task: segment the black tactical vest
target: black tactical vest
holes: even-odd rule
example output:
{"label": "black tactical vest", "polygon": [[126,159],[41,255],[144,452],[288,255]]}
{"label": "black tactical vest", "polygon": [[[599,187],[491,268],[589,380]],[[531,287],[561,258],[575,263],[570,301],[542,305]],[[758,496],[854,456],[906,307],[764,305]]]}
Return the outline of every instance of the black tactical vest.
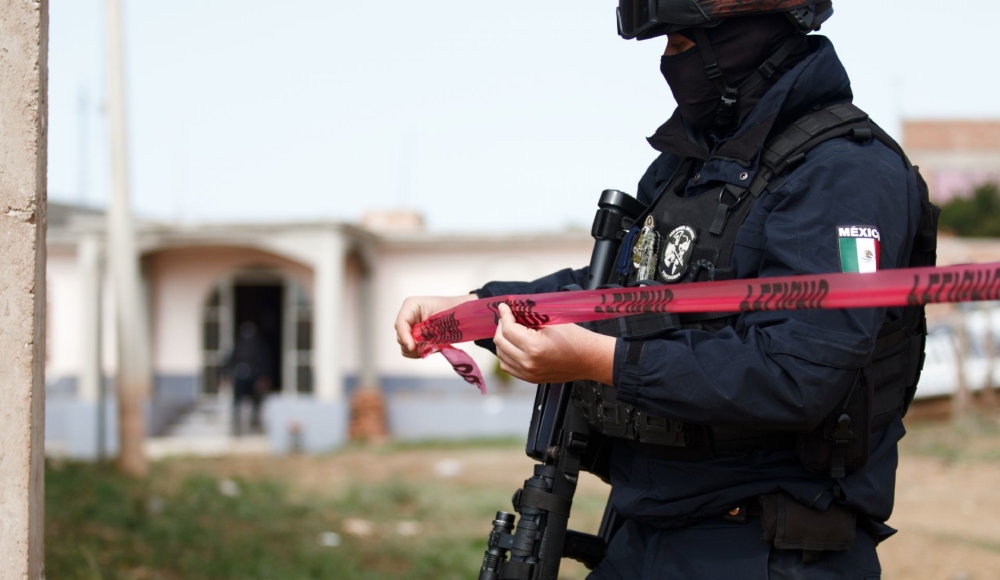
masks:
{"label": "black tactical vest", "polygon": [[[610,283],[630,286],[733,279],[731,256],[737,231],[763,192],[781,186],[787,173],[799,165],[814,146],[833,138],[847,138],[861,143],[877,139],[896,152],[914,177],[921,195],[921,219],[908,266],[927,266],[935,263],[938,209],[929,203],[925,183],[897,145],[859,109],[850,104],[840,104],[804,116],[769,141],[762,152],[760,169],[748,188],[726,184],[691,198],[679,196],[692,170],[691,162],[682,162],[672,177],[662,185],[650,207],[624,237],[618,263],[629,266],[611,277]],[[796,449],[804,465],[814,472],[840,477],[868,461],[870,433],[886,426],[898,414],[903,415],[912,399],[922,366],[926,325],[923,307],[907,307],[902,318],[886,325],[880,330],[871,362],[860,371],[846,400],[809,434],[684,423],[665,417],[650,416],[630,404],[617,401],[613,387],[589,381],[575,382],[573,394],[592,428],[605,435],[627,439],[643,452],[666,459],[698,461],[762,449]],[[590,328],[603,334],[623,337],[632,343],[678,328],[718,329],[733,322],[737,313],[705,313],[693,315],[647,314],[594,323]],[[626,359],[638,356],[639,348],[626,348]]]}

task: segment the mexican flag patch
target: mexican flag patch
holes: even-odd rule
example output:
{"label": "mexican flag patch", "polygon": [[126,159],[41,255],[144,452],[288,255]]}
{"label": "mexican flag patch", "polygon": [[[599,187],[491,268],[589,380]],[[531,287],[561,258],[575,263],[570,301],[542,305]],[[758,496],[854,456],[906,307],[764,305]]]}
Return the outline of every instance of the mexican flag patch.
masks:
{"label": "mexican flag patch", "polygon": [[866,226],[839,226],[837,229],[838,233],[840,257],[843,273],[868,273],[877,271],[880,257],[880,234],[877,228]]}

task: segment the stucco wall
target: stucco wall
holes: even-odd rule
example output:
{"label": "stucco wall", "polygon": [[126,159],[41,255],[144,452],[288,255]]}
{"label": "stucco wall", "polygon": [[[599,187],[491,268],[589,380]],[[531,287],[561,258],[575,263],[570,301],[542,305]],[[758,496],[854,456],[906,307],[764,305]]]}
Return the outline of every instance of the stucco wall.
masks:
{"label": "stucco wall", "polygon": [[[77,254],[73,248],[62,244],[50,245],[46,269],[47,316],[46,333],[47,348],[45,374],[48,389],[58,395],[75,395],[84,355],[82,342],[88,335],[84,328],[84,309],[94,307],[84,303],[80,267]],[[116,335],[113,306],[114,297],[109,278],[106,272],[102,284],[104,291],[101,301],[101,369],[106,378],[114,375],[117,356],[115,347]]]}
{"label": "stucco wall", "polygon": [[82,307],[76,252],[63,248],[48,252],[46,268],[47,286],[47,331],[46,375],[50,382],[78,374],[82,361],[79,341],[82,319],[80,312]]}

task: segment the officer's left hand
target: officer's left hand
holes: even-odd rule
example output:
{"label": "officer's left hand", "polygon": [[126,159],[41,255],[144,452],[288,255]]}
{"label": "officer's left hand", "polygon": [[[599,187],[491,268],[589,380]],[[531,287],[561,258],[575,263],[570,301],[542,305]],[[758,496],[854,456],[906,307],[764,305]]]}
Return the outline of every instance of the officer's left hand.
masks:
{"label": "officer's left hand", "polygon": [[494,338],[501,369],[522,380],[532,383],[553,383],[588,379],[611,385],[613,380],[613,364],[616,339],[592,332],[574,324],[555,325],[536,329],[529,328],[517,323],[509,307],[505,304],[499,304],[500,319]]}

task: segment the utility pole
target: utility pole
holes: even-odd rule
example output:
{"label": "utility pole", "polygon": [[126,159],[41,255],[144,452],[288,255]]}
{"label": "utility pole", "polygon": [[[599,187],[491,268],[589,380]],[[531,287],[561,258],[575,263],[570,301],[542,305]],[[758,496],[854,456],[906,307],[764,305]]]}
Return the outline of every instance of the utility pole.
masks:
{"label": "utility pole", "polygon": [[969,388],[965,365],[969,353],[967,327],[965,318],[966,314],[960,305],[956,305],[952,328],[954,335],[954,352],[956,368],[956,389],[952,401],[952,419],[958,423],[964,422],[969,415],[972,405],[971,393]]}
{"label": "utility pole", "polygon": [[0,0],[0,177],[0,577],[21,580],[44,578],[44,383],[46,287],[45,283],[46,237],[48,0]]}
{"label": "utility pole", "polygon": [[145,405],[149,398],[152,377],[148,313],[142,287],[138,252],[129,203],[129,185],[122,20],[122,0],[106,0],[108,107],[112,191],[108,214],[108,250],[116,301],[117,345],[118,362],[116,380],[119,414],[120,452],[118,465],[123,472],[138,477],[148,473],[148,461],[145,454]]}
{"label": "utility pole", "polygon": [[84,206],[88,206],[87,186],[88,182],[88,174],[87,170],[89,141],[89,119],[90,107],[86,87],[81,84],[78,90],[78,133],[77,137],[78,145],[78,189],[79,203]]}

